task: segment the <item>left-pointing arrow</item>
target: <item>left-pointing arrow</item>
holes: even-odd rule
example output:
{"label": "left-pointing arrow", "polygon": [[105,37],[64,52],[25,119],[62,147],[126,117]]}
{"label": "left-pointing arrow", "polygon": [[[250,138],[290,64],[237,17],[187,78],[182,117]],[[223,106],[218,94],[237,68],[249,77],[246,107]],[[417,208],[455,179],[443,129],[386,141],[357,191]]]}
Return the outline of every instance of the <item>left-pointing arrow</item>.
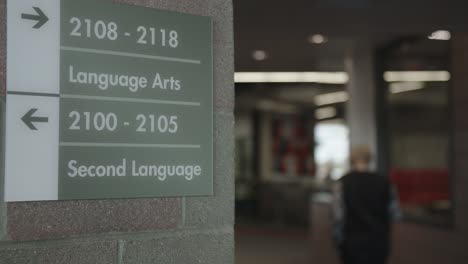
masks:
{"label": "left-pointing arrow", "polygon": [[32,123],[38,122],[42,122],[44,123],[48,122],[48,117],[41,117],[33,116],[34,114],[38,109],[34,108],[30,109],[21,119],[31,130],[37,130],[36,126]]}
{"label": "left-pointing arrow", "polygon": [[36,29],[37,29],[42,27],[49,19],[41,9],[37,7],[33,7],[37,14],[33,15],[34,14],[21,14],[21,19],[34,20],[38,22],[32,27]]}

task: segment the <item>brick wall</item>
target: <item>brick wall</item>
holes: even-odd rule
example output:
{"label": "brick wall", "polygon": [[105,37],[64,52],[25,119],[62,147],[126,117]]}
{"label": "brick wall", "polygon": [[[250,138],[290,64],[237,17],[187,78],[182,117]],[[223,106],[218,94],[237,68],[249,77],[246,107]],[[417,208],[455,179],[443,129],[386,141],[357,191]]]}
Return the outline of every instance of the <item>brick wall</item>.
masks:
{"label": "brick wall", "polygon": [[[214,30],[214,47],[215,161],[215,195],[210,197],[186,197],[139,199],[9,203],[0,203],[0,264],[45,263],[49,264],[60,263],[138,264],[153,263],[207,263],[226,264],[233,263],[233,224],[234,220],[233,141],[234,122],[233,109],[234,102],[233,75],[233,35],[232,4],[230,0],[173,0],[169,1],[153,0],[122,0],[113,2],[124,3],[213,17]],[[0,0],[0,90],[5,87],[6,41],[6,0]],[[4,102],[1,102],[2,131],[4,127]],[[2,137],[2,156],[4,137]]]}

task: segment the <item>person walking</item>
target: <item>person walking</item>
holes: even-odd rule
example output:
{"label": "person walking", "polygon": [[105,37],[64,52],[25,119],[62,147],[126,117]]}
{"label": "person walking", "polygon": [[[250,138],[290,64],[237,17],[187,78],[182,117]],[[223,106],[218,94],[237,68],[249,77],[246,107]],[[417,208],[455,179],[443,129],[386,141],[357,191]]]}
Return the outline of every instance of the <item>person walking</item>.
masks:
{"label": "person walking", "polygon": [[390,251],[392,222],[400,218],[400,214],[398,202],[395,191],[387,177],[378,174],[370,171],[370,164],[372,157],[370,150],[367,146],[352,147],[350,155],[351,171],[339,180],[335,185],[333,189],[334,199],[333,205],[334,219],[334,238],[337,244],[338,251],[343,264],[383,264],[387,261]]}

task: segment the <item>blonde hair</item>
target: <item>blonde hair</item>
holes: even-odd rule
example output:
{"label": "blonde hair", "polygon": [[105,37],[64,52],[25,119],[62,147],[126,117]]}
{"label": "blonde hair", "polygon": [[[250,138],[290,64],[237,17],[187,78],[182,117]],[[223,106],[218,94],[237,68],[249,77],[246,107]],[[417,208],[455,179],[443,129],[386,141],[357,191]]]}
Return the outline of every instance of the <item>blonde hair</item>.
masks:
{"label": "blonde hair", "polygon": [[359,161],[364,162],[368,164],[371,162],[372,156],[370,149],[367,145],[359,145],[351,147],[350,156],[350,161],[351,165],[355,164]]}

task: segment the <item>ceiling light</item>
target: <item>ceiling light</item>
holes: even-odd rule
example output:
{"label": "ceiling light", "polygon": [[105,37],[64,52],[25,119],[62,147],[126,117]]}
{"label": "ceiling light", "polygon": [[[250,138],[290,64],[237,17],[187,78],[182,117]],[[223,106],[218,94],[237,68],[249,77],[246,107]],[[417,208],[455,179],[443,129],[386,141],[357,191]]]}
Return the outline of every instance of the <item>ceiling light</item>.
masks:
{"label": "ceiling light", "polygon": [[314,34],[308,38],[308,42],[312,44],[322,44],[327,42],[328,40],[329,39],[325,36],[320,34]]}
{"label": "ceiling light", "polygon": [[347,73],[343,72],[235,72],[235,82],[238,83],[313,83],[336,84],[346,84],[349,79]]}
{"label": "ceiling light", "polygon": [[443,30],[439,30],[432,33],[432,34],[428,36],[429,39],[434,40],[450,40],[451,38],[451,33],[449,31]]}
{"label": "ceiling light", "polygon": [[267,53],[265,52],[267,51],[261,50],[256,50],[252,52],[252,58],[257,61],[262,61],[267,59],[268,57]]}
{"label": "ceiling light", "polygon": [[337,115],[337,111],[336,108],[332,107],[326,107],[322,108],[316,109],[315,114],[316,119],[320,120],[327,119],[334,117]]}
{"label": "ceiling light", "polygon": [[392,94],[396,94],[406,92],[418,90],[425,88],[425,83],[421,82],[398,82],[396,83],[392,83],[389,85],[389,89]]}
{"label": "ceiling light", "polygon": [[349,99],[349,94],[345,91],[341,91],[339,92],[338,92],[323,94],[315,96],[314,101],[317,106],[329,105],[330,104],[340,103],[347,102]]}
{"label": "ceiling light", "polygon": [[441,82],[445,81],[449,81],[451,77],[450,73],[447,71],[388,71],[384,73],[384,80],[387,82],[435,82],[439,81]]}

